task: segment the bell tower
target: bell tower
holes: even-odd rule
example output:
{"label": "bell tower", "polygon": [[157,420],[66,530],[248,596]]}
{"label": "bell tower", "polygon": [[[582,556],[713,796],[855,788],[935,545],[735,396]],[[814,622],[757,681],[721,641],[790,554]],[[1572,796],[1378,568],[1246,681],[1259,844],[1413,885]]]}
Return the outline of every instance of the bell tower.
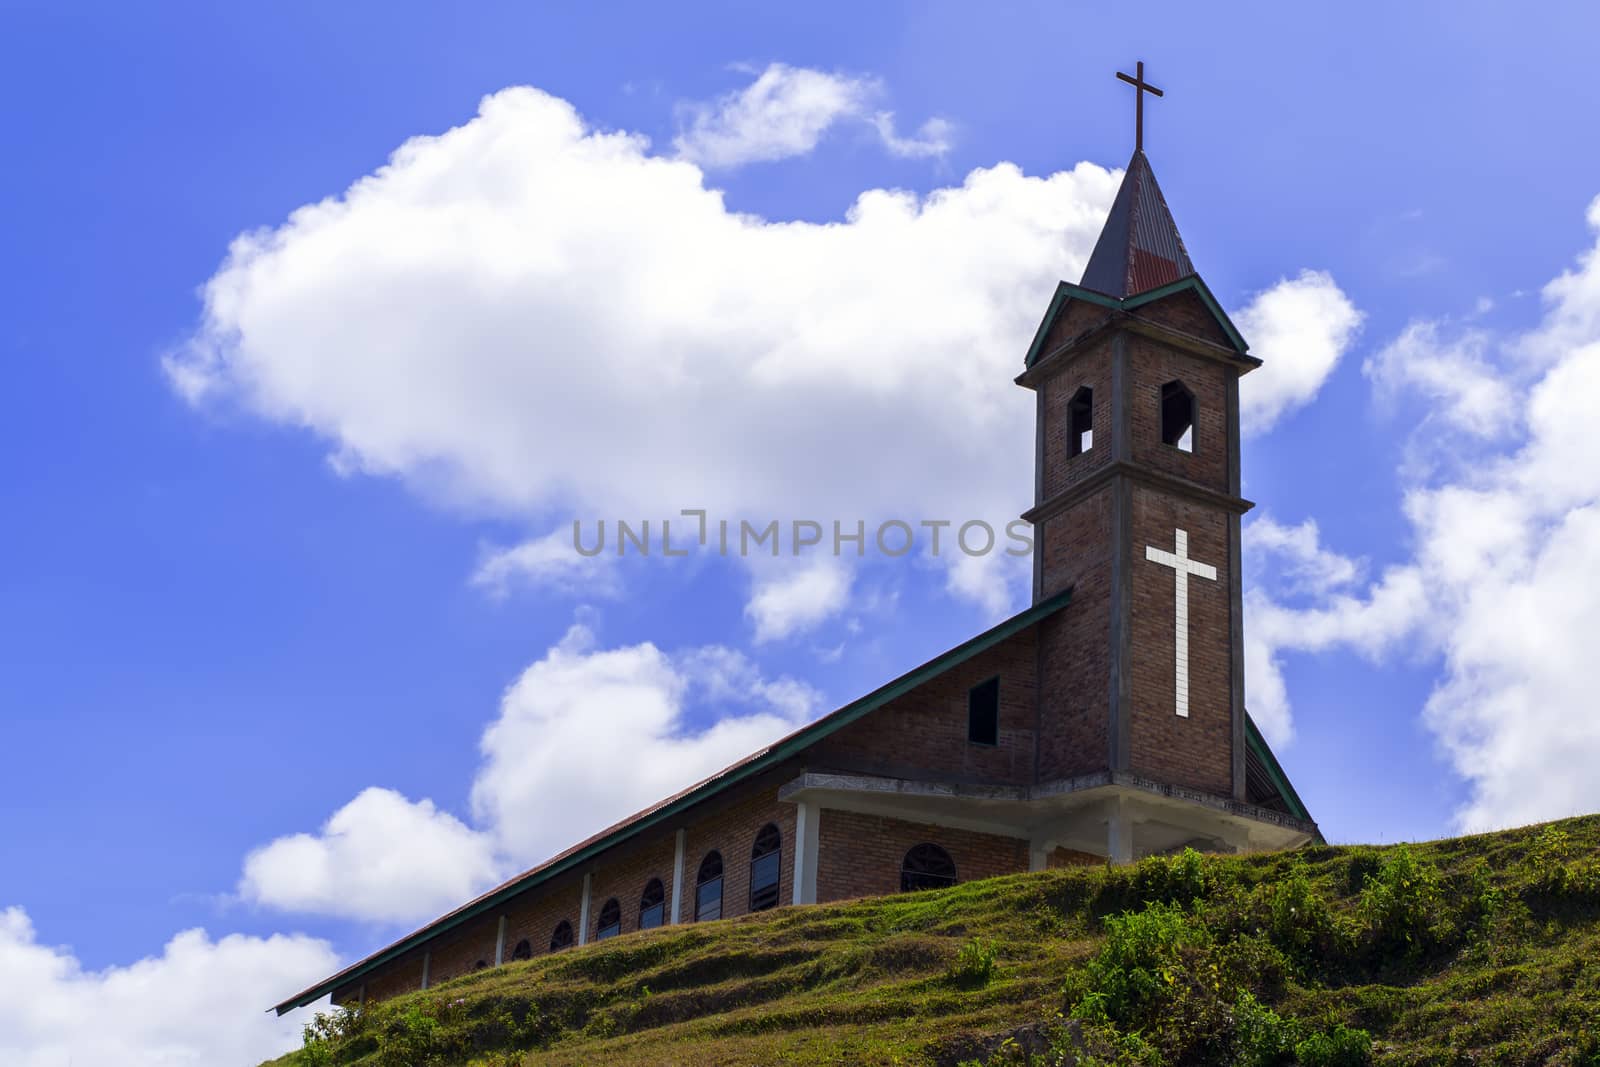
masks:
{"label": "bell tower", "polygon": [[[1035,525],[1034,601],[1073,588],[1072,607],[1044,624],[1039,647],[1038,781],[1047,782],[1110,771],[1167,787],[1243,802],[1246,794],[1246,716],[1244,708],[1240,518],[1252,505],[1240,496],[1239,376],[1260,365],[1196,272],[1140,142],[1079,285],[1060,282],[1016,382],[1036,392],[1036,503],[1023,517]],[[1147,90],[1141,63],[1134,84],[1141,100]]]}

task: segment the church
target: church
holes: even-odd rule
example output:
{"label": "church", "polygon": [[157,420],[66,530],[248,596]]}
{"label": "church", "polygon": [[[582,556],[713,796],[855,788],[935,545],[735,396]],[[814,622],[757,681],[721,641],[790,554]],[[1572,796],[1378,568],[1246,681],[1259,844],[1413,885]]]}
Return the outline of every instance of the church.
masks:
{"label": "church", "polygon": [[1134,83],[1142,119],[1134,153],[1080,284],[1059,283],[1014,380],[1036,396],[1035,500],[1023,517],[1034,529],[1032,606],[756,753],[587,839],[275,1006],[279,1015],[330,994],[334,1004],[354,1006],[431,986],[467,972],[656,926],[712,920],[772,908],[945,886],[967,880],[1075,864],[1121,863],[1185,848],[1228,853],[1293,847],[1320,839],[1318,829],[1244,707],[1240,517],[1253,505],[1241,496],[1239,377],[1261,365],[1194,269],[1142,144],[1143,64]]}

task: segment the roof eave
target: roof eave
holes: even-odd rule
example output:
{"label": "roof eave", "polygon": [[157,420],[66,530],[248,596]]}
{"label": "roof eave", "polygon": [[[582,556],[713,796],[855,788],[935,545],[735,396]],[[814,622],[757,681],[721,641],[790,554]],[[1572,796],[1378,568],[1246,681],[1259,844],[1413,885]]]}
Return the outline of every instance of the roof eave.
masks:
{"label": "roof eave", "polygon": [[[1286,805],[1296,817],[1312,825],[1316,824],[1253,719],[1246,711],[1246,733],[1247,745],[1257,755]],[[1320,829],[1317,834],[1320,840]]]}
{"label": "roof eave", "polygon": [[1119,298],[1064,281],[1059,283],[1043,319],[1035,334],[1025,357],[1025,367],[1031,367],[1040,356],[1045,339],[1065,305],[1073,300],[1080,300],[1113,310],[1130,311],[1185,290],[1193,290],[1224,332],[1237,356],[1252,367],[1260,365],[1260,360],[1248,354],[1248,344],[1224,311],[1199,274],[1194,273],[1162,286],[1125,298]]}

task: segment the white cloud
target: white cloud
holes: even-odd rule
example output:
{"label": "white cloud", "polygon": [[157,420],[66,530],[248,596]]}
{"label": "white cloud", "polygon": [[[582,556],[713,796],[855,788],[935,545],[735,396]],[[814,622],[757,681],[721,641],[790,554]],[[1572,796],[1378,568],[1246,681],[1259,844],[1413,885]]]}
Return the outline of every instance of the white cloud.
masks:
{"label": "white cloud", "polygon": [[[998,529],[1030,505],[1031,400],[1011,382],[1055,278],[1078,278],[1120,176],[1090,163],[1041,179],[1003,163],[925,196],[879,189],[863,192],[842,222],[771,222],[730,212],[693,163],[652,156],[642,138],[589,130],[567,103],[526,87],[488,96],[475,119],[438,137],[415,138],[341,197],[298,209],[281,228],[242,235],[205,289],[204,320],[190,343],[164,360],[174,386],[195,401],[237,402],[260,415],[309,428],[327,440],[341,469],[400,477],[433,500],[553,527],[577,517],[667,517],[694,506],[731,519],[983,518]],[[511,557],[481,573],[489,583],[517,571]]]}
{"label": "white cloud", "polygon": [[924,123],[914,138],[896,135],[892,112],[869,112],[871,103],[885,95],[881,82],[871,77],[858,77],[772,63],[746,88],[726,94],[711,102],[683,105],[685,125],[673,144],[680,157],[710,170],[783,159],[810,153],[829,130],[845,119],[869,123],[891,154],[912,158],[938,157],[948,153],[953,127],[946,119],[934,118]]}
{"label": "white cloud", "polygon": [[[480,821],[493,830],[503,851],[523,863],[536,862],[704,777],[792,731],[818,713],[819,697],[810,688],[787,679],[769,683],[743,655],[720,646],[671,657],[650,643],[598,650],[591,630],[575,625],[561,643],[527,669],[505,695],[498,718],[484,733],[481,743],[484,760],[473,786],[472,802]],[[721,717],[703,714],[722,704]],[[691,696],[700,715],[690,718]]]}
{"label": "white cloud", "polygon": [[295,1013],[279,1019],[262,1009],[336,969],[340,961],[325,942],[297,935],[264,938],[230,935],[213,942],[202,929],[187,930],[172,937],[159,956],[99,971],[85,970],[69,949],[41,944],[27,914],[18,907],[0,910],[0,1059],[9,1067],[65,1067],[69,1064],[115,1064],[119,1067],[206,1067],[254,1064],[296,1045],[304,1019]]}
{"label": "white cloud", "polygon": [[1244,377],[1240,384],[1242,430],[1247,436],[1269,430],[1280,418],[1312,400],[1347,350],[1363,317],[1327,272],[1304,270],[1295,278],[1282,280],[1254,296],[1249,304],[1232,316],[1244,337],[1251,343],[1251,353],[1263,359],[1263,366]]}
{"label": "white cloud", "polygon": [[[617,557],[613,551],[587,555],[576,550],[573,531],[568,527],[508,548],[492,550],[485,554],[472,578],[472,583],[496,596],[504,596],[515,586],[524,585],[584,598],[608,598],[621,594],[621,581],[617,571]],[[581,543],[586,552],[593,549],[596,535],[591,531]]]}
{"label": "white cloud", "polygon": [[334,814],[317,834],[299,833],[279,838],[251,852],[245,862],[238,893],[246,900],[286,911],[307,912],[374,921],[405,922],[431,918],[475,895],[499,879],[492,841],[425,799],[414,803],[393,790],[368,787]]}
{"label": "white cloud", "polygon": [[[1600,809],[1600,719],[1593,715],[1593,637],[1600,627],[1600,436],[1593,432],[1592,398],[1600,392],[1600,240],[1544,291],[1545,318],[1526,334],[1500,337],[1415,323],[1373,361],[1370,374],[1391,405],[1415,404],[1422,411],[1411,445],[1426,461],[1408,466],[1405,511],[1415,548],[1411,559],[1385,572],[1364,596],[1339,594],[1311,608],[1287,609],[1265,599],[1253,604],[1248,625],[1276,649],[1311,649],[1344,643],[1376,655],[1409,635],[1440,658],[1443,669],[1423,717],[1471,791],[1457,818],[1464,830],[1515,824]],[[1590,225],[1600,232],[1599,198],[1589,210]],[[1404,366],[1406,352],[1418,359],[1421,369]],[[1440,424],[1467,432],[1440,435]]]}
{"label": "white cloud", "polygon": [[745,607],[745,615],[754,623],[756,643],[780,639],[811,628],[842,611],[848,603],[853,577],[851,567],[839,559],[817,555],[807,559],[803,564],[792,566],[757,567],[750,596]]}
{"label": "white cloud", "polygon": [[896,132],[893,113],[884,111],[874,115],[872,121],[885,147],[891,154],[906,158],[918,158],[941,157],[947,154],[952,146],[954,127],[948,120],[937,117],[925,121],[913,137],[901,137]]}
{"label": "white cloud", "polygon": [[1253,572],[1274,564],[1276,584],[1300,592],[1323,594],[1351,585],[1363,575],[1364,564],[1322,547],[1319,527],[1315,520],[1307,519],[1295,526],[1284,526],[1265,513],[1260,513],[1245,525],[1244,534],[1248,553],[1246,562]]}
{"label": "white cloud", "polygon": [[1430,401],[1426,418],[1481,437],[1510,436],[1520,429],[1514,421],[1521,413],[1506,401],[1506,387],[1498,371],[1487,362],[1492,336],[1484,330],[1467,330],[1445,340],[1438,323],[1414,321],[1395,339],[1363,364],[1363,371],[1374,384],[1380,402],[1392,407],[1401,395],[1416,395]]}

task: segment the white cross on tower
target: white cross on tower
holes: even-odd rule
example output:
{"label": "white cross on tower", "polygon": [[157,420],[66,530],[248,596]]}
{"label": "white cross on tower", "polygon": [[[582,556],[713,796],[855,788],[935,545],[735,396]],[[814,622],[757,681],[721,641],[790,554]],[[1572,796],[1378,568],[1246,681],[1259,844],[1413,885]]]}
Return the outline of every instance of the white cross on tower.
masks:
{"label": "white cross on tower", "polygon": [[1175,529],[1175,553],[1163,551],[1152,546],[1146,546],[1146,559],[1173,569],[1175,573],[1175,683],[1176,715],[1188,718],[1188,611],[1187,580],[1190,574],[1209,580],[1216,580],[1216,567],[1191,560],[1187,557],[1188,539],[1185,529]]}

